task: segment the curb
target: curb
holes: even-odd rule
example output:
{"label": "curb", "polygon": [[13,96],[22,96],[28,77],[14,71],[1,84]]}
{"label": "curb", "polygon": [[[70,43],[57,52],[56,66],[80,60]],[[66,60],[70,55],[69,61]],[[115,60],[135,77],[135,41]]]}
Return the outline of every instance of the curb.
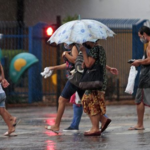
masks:
{"label": "curb", "polygon": [[[22,107],[46,107],[47,106],[56,107],[56,103],[46,102],[35,102],[37,103],[33,103],[29,104],[28,103],[16,104],[6,104],[7,108]],[[135,104],[134,100],[126,100],[114,101],[110,101],[106,100],[106,104],[107,106],[112,105],[135,105]],[[71,105],[73,104],[69,103],[65,106],[73,106]]]}

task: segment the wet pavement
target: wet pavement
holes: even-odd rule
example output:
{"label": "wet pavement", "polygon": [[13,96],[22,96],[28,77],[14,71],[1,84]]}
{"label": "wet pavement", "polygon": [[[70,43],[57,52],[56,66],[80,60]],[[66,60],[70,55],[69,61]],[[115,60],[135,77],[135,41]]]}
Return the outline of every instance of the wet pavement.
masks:
{"label": "wet pavement", "polygon": [[61,124],[60,131],[59,135],[52,132],[44,129],[44,126],[48,124],[52,125],[54,122],[56,114],[56,107],[35,107],[13,108],[7,110],[12,113],[11,114],[21,119],[22,120],[18,126],[17,125],[16,132],[17,136],[6,137],[2,135],[8,129],[2,119],[0,117],[0,150],[92,150],[90,149],[97,150],[150,150],[150,109],[146,107],[145,116],[145,130],[137,131],[138,130],[132,131],[128,131],[128,128],[136,123],[136,111],[135,106],[130,106],[124,105],[126,106],[107,106],[107,112],[108,116],[113,120],[110,125],[104,133],[99,137],[90,136],[92,137],[86,137],[83,135],[84,131],[88,130],[91,126],[89,119],[86,114],[83,114],[80,126],[80,133],[66,133],[62,132],[63,129],[69,126],[72,118],[73,112],[71,106],[67,106]]}

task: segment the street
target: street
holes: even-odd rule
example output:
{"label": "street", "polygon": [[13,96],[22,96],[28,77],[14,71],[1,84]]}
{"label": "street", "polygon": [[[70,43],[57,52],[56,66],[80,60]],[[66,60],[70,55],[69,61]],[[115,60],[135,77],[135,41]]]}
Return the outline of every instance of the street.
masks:
{"label": "street", "polygon": [[94,136],[86,137],[82,134],[91,127],[90,121],[87,115],[83,113],[83,114],[80,126],[80,133],[65,133],[61,131],[70,125],[73,113],[71,106],[67,106],[61,123],[59,135],[47,130],[43,127],[48,124],[50,125],[54,124],[54,122],[56,115],[56,107],[34,107],[12,108],[8,109],[9,112],[21,120],[20,124],[17,125],[15,134],[17,134],[17,136],[6,137],[2,135],[8,130],[6,126],[2,119],[0,119],[0,150],[92,150],[90,149],[97,150],[149,150],[150,140],[150,109],[146,106],[145,116],[144,120],[145,130],[137,131],[139,130],[129,131],[128,132],[128,128],[136,124],[136,109],[134,105],[118,105],[114,106],[107,106],[107,115],[113,120],[105,132],[99,137]]}

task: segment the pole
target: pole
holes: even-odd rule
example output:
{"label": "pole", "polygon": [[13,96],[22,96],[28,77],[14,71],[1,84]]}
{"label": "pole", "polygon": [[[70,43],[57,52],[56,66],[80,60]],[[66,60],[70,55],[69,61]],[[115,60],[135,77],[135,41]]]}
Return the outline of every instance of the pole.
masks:
{"label": "pole", "polygon": [[117,79],[117,101],[119,101],[120,97],[119,85],[120,85],[119,79]]}
{"label": "pole", "polygon": [[[59,105],[58,101],[61,91],[61,71],[59,70],[57,70],[57,95],[56,102],[57,108],[56,108],[58,111],[58,105]],[[60,46],[59,44],[57,47],[57,65],[60,65],[60,61],[61,63],[60,59],[61,55]],[[57,28],[61,26],[61,16],[57,16],[56,19],[57,20],[56,24]]]}

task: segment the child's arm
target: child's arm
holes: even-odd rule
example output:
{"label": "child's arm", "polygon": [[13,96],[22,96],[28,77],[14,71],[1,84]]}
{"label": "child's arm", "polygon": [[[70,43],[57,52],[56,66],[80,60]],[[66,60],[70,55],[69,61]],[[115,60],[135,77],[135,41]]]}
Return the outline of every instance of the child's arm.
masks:
{"label": "child's arm", "polygon": [[1,72],[0,70],[2,77],[2,86],[5,88],[9,86],[9,84],[7,80],[5,78],[4,71],[2,66],[0,62],[0,68]]}

